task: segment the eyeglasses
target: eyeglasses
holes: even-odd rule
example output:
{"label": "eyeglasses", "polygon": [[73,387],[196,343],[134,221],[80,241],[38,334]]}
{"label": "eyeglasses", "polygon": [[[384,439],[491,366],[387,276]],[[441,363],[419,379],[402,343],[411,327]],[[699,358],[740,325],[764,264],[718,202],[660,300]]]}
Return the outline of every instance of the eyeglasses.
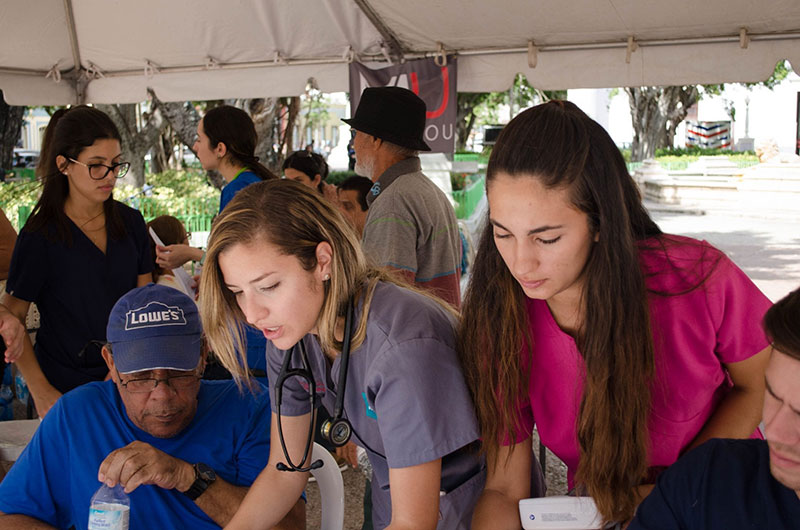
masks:
{"label": "eyeglasses", "polygon": [[197,373],[193,371],[192,373],[173,376],[165,378],[150,378],[132,379],[122,383],[122,379],[117,369],[117,373],[120,380],[120,384],[130,393],[149,393],[155,390],[159,383],[163,382],[176,391],[191,387],[194,383],[200,379]]}
{"label": "eyeglasses", "polygon": [[67,158],[72,162],[82,165],[88,168],[90,177],[95,180],[103,180],[111,171],[116,178],[123,178],[127,173],[130,167],[130,162],[124,162],[110,165],[100,164],[86,164],[71,158]]}

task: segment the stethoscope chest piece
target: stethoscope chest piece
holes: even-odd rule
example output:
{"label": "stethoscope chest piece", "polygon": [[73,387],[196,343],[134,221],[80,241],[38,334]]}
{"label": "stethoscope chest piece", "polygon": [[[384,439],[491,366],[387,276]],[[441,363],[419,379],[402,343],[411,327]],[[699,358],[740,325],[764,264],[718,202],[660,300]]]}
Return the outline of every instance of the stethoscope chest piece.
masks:
{"label": "stethoscope chest piece", "polygon": [[333,413],[333,416],[324,422],[321,427],[321,434],[324,439],[336,447],[344,446],[350,439],[352,432],[352,427],[348,419],[344,417],[344,401],[349,364],[350,350],[352,336],[353,300],[351,299],[348,303],[345,320],[345,325],[338,385],[337,386],[337,395]]}
{"label": "stethoscope chest piece", "polygon": [[325,421],[321,427],[321,433],[324,438],[336,447],[343,447],[349,440],[352,433],[352,428],[348,420],[344,418],[333,418]]}

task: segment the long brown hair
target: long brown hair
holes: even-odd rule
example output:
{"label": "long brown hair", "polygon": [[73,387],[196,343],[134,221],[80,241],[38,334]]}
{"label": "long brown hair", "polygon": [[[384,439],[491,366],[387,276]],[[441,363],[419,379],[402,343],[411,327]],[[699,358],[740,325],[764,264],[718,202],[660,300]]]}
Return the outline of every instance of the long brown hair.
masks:
{"label": "long brown hair", "polygon": [[244,110],[228,105],[222,105],[210,109],[204,116],[202,120],[203,131],[209,140],[210,148],[215,148],[219,143],[223,143],[227,150],[227,156],[234,162],[246,167],[254,173],[262,180],[277,179],[278,177],[269,169],[259,162],[259,158],[255,154],[258,139],[254,123],[250,117]]}
{"label": "long brown hair", "polygon": [[[487,172],[487,189],[490,194],[493,179],[501,172],[514,178],[537,178],[547,189],[568,189],[573,206],[587,215],[592,232],[600,234],[584,267],[585,285],[581,301],[584,318],[575,339],[584,361],[586,374],[576,428],[581,457],[575,479],[588,490],[606,521],[624,521],[632,517],[637,501],[634,490],[646,474],[649,438],[647,428],[650,403],[650,384],[654,370],[654,350],[645,283],[638,259],[637,241],[662,234],[642,205],[639,193],[616,146],[603,128],[570,102],[553,101],[522,112],[504,128],[492,152]],[[496,465],[499,446],[506,436],[512,441],[531,434],[522,432],[518,408],[520,399],[528,399],[528,370],[536,370],[529,360],[536,338],[530,336],[523,292],[505,264],[494,243],[493,232],[487,223],[481,238],[463,308],[459,342],[465,374],[475,402],[484,442],[491,465]]]}
{"label": "long brown hair", "polygon": [[[334,336],[337,319],[344,316],[349,299],[364,297],[363,308],[350,345],[355,352],[366,337],[366,322],[374,289],[379,281],[391,282],[420,293],[388,273],[368,265],[355,231],[337,209],[313,190],[295,181],[283,179],[252,184],[240,191],[213,223],[201,279],[199,306],[208,342],[223,366],[230,371],[238,383],[247,382],[247,364],[243,346],[243,326],[246,320],[232,293],[225,285],[219,262],[220,254],[234,245],[264,241],[275,246],[286,255],[295,256],[306,270],[311,270],[317,265],[316,250],[320,242],[328,242],[333,250],[330,279],[324,283],[325,297],[317,322],[322,351],[338,353],[342,345]],[[444,308],[453,313],[449,305],[437,299]]]}
{"label": "long brown hair", "polygon": [[[57,157],[62,156],[68,159],[77,159],[82,151],[98,140],[105,139],[115,140],[121,143],[121,137],[112,120],[103,112],[92,107],[81,105],[67,109],[60,109],[53,114],[46,128],[42,144],[41,154],[36,170],[36,176],[43,184],[42,194],[33,209],[31,215],[22,230],[33,232],[41,231],[49,240],[65,242],[68,246],[72,244],[72,239],[69,219],[64,210],[64,205],[70,191],[68,178],[64,172],[65,167],[58,167]],[[118,240],[124,238],[128,229],[125,225],[116,202],[112,194],[103,204],[106,221],[106,227],[109,239]]]}

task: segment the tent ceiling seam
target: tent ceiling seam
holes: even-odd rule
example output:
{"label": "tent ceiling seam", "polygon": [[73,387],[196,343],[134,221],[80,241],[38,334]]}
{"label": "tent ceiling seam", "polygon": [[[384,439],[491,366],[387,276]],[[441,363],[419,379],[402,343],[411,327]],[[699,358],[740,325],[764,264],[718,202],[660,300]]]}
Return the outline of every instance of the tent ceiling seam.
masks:
{"label": "tent ceiling seam", "polygon": [[72,0],[64,0],[64,8],[72,53],[74,65],[70,76],[73,84],[76,97],[76,103],[80,104],[84,102],[85,94],[85,88],[89,81],[82,79],[81,73],[82,68],[80,51],[74,17],[74,13],[72,4]]}
{"label": "tent ceiling seam", "polygon": [[405,53],[399,39],[392,29],[386,24],[370,4],[365,0],[354,0],[354,2],[361,11],[367,18],[373,26],[380,34],[384,40],[385,45],[388,47],[390,55],[398,62],[403,62]]}
{"label": "tent ceiling seam", "polygon": [[75,72],[80,71],[82,67],[81,62],[80,50],[78,44],[77,34],[74,19],[74,15],[72,7],[72,0],[64,0],[64,9],[67,21],[67,26],[71,47]]}

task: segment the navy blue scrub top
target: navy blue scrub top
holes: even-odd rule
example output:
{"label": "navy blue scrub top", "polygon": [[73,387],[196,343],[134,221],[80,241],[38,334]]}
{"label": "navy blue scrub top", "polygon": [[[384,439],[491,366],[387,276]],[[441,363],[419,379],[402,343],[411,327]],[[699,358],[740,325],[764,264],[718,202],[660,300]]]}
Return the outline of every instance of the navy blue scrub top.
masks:
{"label": "navy blue scrub top", "polygon": [[101,347],[90,341],[105,341],[107,320],[113,306],[120,297],[137,286],[138,275],[152,272],[153,265],[146,226],[141,213],[121,203],[115,202],[126,229],[126,236],[114,241],[109,236],[105,254],[70,220],[72,243],[48,240],[42,231],[34,233],[23,230],[18,237],[13,254],[6,289],[8,293],[19,299],[35,303],[39,310],[41,319],[34,349],[37,359],[46,378],[56,389],[63,393],[90,381],[102,380],[108,371],[100,353]]}
{"label": "navy blue scrub top", "polygon": [[[268,380],[266,374],[266,339],[261,331],[254,328],[249,325],[245,327],[246,337],[246,344],[248,368],[254,373],[257,380],[262,384],[268,386]],[[259,176],[245,168],[244,168],[222,189],[219,212],[221,213],[234,196],[240,191],[251,184],[263,181]]]}

